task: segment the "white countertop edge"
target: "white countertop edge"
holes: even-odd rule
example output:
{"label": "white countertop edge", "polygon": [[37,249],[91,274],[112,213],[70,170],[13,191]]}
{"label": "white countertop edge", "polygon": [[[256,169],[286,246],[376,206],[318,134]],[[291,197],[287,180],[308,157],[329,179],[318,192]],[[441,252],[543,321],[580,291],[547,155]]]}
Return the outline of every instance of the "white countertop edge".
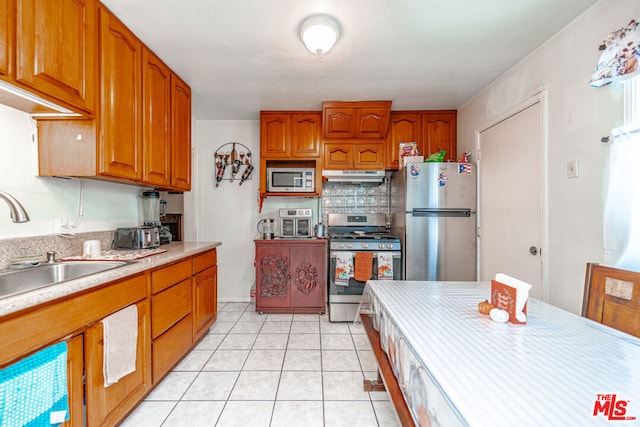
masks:
{"label": "white countertop edge", "polygon": [[113,281],[125,278],[147,270],[151,269],[216,248],[222,244],[221,242],[173,242],[173,243],[159,247],[168,251],[134,261],[127,265],[118,268],[49,286],[23,293],[0,298],[0,317],[42,304]]}

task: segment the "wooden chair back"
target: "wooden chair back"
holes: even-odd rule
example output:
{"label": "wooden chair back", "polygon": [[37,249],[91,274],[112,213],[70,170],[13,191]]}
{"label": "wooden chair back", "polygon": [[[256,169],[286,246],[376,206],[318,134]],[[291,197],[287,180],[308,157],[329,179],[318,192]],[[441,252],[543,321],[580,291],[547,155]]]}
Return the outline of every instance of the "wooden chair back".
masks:
{"label": "wooden chair back", "polygon": [[595,263],[587,263],[586,276],[582,312],[582,316],[635,336],[640,338],[640,272],[636,272],[603,266]]}

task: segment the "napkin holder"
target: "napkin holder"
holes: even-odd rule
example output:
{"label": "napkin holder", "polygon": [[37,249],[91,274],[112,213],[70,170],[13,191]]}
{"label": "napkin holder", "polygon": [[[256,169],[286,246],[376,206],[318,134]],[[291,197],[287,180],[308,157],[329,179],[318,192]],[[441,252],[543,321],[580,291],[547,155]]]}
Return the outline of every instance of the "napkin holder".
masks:
{"label": "napkin holder", "polygon": [[[526,323],[527,304],[525,301],[522,311],[524,313],[524,321],[521,321],[516,318],[517,311],[516,310],[517,292],[516,288],[495,280],[491,280],[491,302],[495,307],[506,311],[509,315],[509,322],[516,324],[522,324]],[[518,316],[522,318],[523,316]]]}

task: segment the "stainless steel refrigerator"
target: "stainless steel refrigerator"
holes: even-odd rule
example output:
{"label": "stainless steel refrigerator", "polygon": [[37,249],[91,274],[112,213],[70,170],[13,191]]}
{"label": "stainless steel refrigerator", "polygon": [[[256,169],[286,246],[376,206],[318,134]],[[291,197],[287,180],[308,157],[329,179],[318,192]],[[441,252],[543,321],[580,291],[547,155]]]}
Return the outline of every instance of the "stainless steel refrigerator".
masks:
{"label": "stainless steel refrigerator", "polygon": [[391,231],[401,238],[405,280],[428,280],[469,281],[476,280],[476,184],[477,170],[472,163],[449,163],[411,163],[393,174],[391,180],[390,197]]}

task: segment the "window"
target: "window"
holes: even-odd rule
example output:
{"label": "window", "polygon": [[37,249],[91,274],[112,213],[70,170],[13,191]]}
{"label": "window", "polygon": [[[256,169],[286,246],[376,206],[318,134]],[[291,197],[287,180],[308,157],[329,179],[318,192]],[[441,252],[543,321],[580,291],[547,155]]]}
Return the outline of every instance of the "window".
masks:
{"label": "window", "polygon": [[605,265],[631,270],[640,271],[640,191],[640,169],[637,164],[640,154],[640,84],[639,77],[634,77],[624,82],[624,114],[625,126],[612,130],[609,160],[608,183],[604,214],[604,259]]}

